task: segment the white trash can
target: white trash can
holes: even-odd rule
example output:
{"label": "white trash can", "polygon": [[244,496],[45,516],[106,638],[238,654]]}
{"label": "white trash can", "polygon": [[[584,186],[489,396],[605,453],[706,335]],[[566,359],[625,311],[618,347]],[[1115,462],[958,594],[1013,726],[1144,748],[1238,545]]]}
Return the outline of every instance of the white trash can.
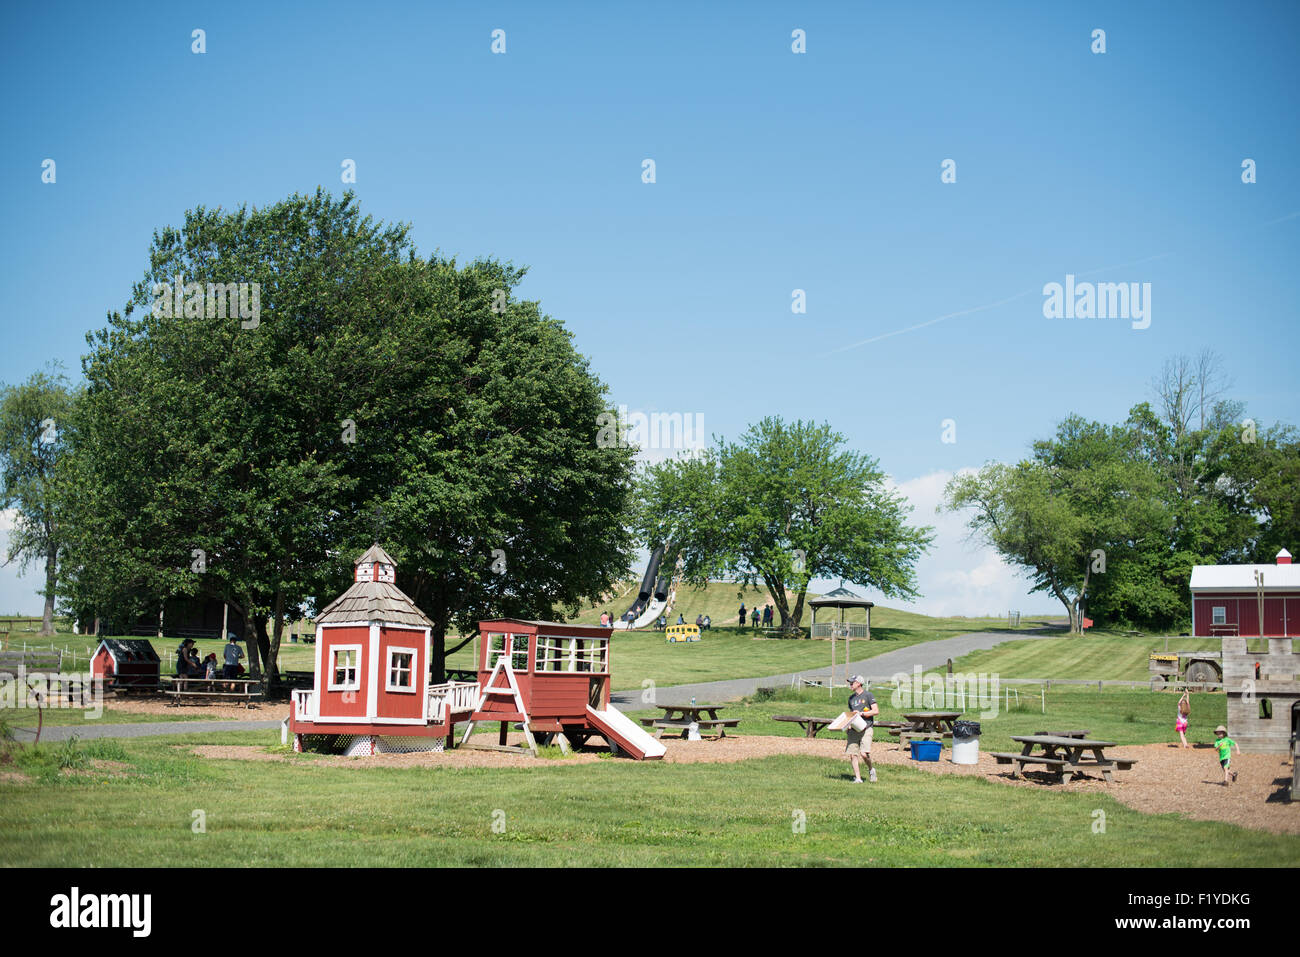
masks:
{"label": "white trash can", "polygon": [[955,764],[974,765],[978,763],[980,726],[978,722],[966,721],[959,721],[954,724],[954,734],[950,761]]}

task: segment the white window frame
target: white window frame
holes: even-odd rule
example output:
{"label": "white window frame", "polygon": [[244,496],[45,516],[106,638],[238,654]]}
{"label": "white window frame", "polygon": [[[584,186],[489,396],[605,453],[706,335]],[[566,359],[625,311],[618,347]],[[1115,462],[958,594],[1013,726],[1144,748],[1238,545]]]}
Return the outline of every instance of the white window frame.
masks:
{"label": "white window frame", "polygon": [[[356,644],[335,644],[330,646],[330,656],[327,691],[359,691],[361,687],[360,675],[363,644]],[[353,671],[354,678],[352,683],[336,683],[335,676],[338,670],[337,659],[338,652],[352,651],[356,655],[350,668],[344,669]]]}
{"label": "white window frame", "polygon": [[[596,637],[547,635],[538,634],[537,670],[557,673],[607,674],[609,639]],[[545,669],[545,664],[553,660],[557,661],[560,666],[554,669]],[[583,642],[582,650],[578,650],[578,642]]]}
{"label": "white window frame", "polygon": [[1212,606],[1212,626],[1220,626],[1228,624],[1226,620],[1226,606]]}
{"label": "white window frame", "polygon": [[[411,647],[390,646],[387,651],[387,665],[385,671],[385,690],[389,692],[415,694],[417,690],[416,685],[416,675],[418,664],[418,649]],[[409,654],[411,658],[409,669],[410,684],[406,686],[397,685],[392,682],[392,674],[394,666],[394,658],[396,654]]]}

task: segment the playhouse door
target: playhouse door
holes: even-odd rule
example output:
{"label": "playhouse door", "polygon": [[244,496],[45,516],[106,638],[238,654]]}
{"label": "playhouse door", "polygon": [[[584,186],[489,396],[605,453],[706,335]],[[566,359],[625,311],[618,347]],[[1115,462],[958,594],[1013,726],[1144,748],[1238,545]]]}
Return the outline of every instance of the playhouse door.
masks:
{"label": "playhouse door", "polygon": [[604,704],[604,692],[606,677],[590,677],[589,696],[589,706],[596,710],[603,710]]}

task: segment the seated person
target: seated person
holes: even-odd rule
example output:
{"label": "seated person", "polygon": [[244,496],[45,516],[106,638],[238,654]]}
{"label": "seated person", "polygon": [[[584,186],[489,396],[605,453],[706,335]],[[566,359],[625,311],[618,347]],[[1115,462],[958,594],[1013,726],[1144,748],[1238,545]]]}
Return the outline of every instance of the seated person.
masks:
{"label": "seated person", "polygon": [[657,628],[660,630],[664,630],[667,625],[667,621],[666,616],[660,615],[657,621]]}
{"label": "seated person", "polygon": [[705,615],[703,619],[702,630],[709,630],[711,626],[711,616]]}
{"label": "seated person", "polygon": [[676,624],[681,625],[685,624],[684,617],[679,612],[679,616]]}
{"label": "seated person", "polygon": [[200,677],[202,674],[201,670],[196,673],[194,662],[191,657],[191,650],[194,643],[193,639],[185,638],[177,649],[176,677]]}
{"label": "seated person", "polygon": [[702,614],[698,614],[695,622],[696,626],[702,628],[704,627],[704,617]]}
{"label": "seated person", "polygon": [[204,661],[204,677],[210,679],[218,678],[219,668],[217,658],[215,653],[210,653]]}

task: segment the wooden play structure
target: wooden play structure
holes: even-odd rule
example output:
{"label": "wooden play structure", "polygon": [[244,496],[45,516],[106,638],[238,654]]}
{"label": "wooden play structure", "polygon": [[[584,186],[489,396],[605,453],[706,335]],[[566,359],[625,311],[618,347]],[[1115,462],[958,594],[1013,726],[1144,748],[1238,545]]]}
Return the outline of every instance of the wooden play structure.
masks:
{"label": "wooden play structure", "polygon": [[160,687],[160,659],[151,643],[144,639],[104,638],[99,644],[92,658],[90,670],[93,675],[102,679],[106,687],[118,692],[143,691],[157,691]]}
{"label": "wooden play structure", "polygon": [[536,756],[539,735],[544,743],[554,740],[565,750],[598,734],[616,750],[638,759],[662,758],[665,748],[610,705],[609,644],[613,628],[507,618],[481,621],[477,680],[429,684],[430,621],[395,584],[395,562],[377,543],[356,560],[353,585],[317,616],[314,687],[293,691],[288,730],[293,734],[295,750],[301,751],[307,736],[326,736],[326,745],[356,756],[384,751],[441,751],[448,745],[456,723],[468,722],[462,743],[466,743],[477,722],[497,722],[500,728],[499,747],[504,748],[510,724],[521,724],[527,750]]}
{"label": "wooden play structure", "polygon": [[1227,694],[1227,726],[1231,737],[1248,753],[1290,753],[1293,749],[1293,739],[1300,731],[1300,654],[1295,651],[1291,637],[1268,638],[1268,652],[1247,652],[1247,637],[1223,638],[1223,663],[1224,683]]}

